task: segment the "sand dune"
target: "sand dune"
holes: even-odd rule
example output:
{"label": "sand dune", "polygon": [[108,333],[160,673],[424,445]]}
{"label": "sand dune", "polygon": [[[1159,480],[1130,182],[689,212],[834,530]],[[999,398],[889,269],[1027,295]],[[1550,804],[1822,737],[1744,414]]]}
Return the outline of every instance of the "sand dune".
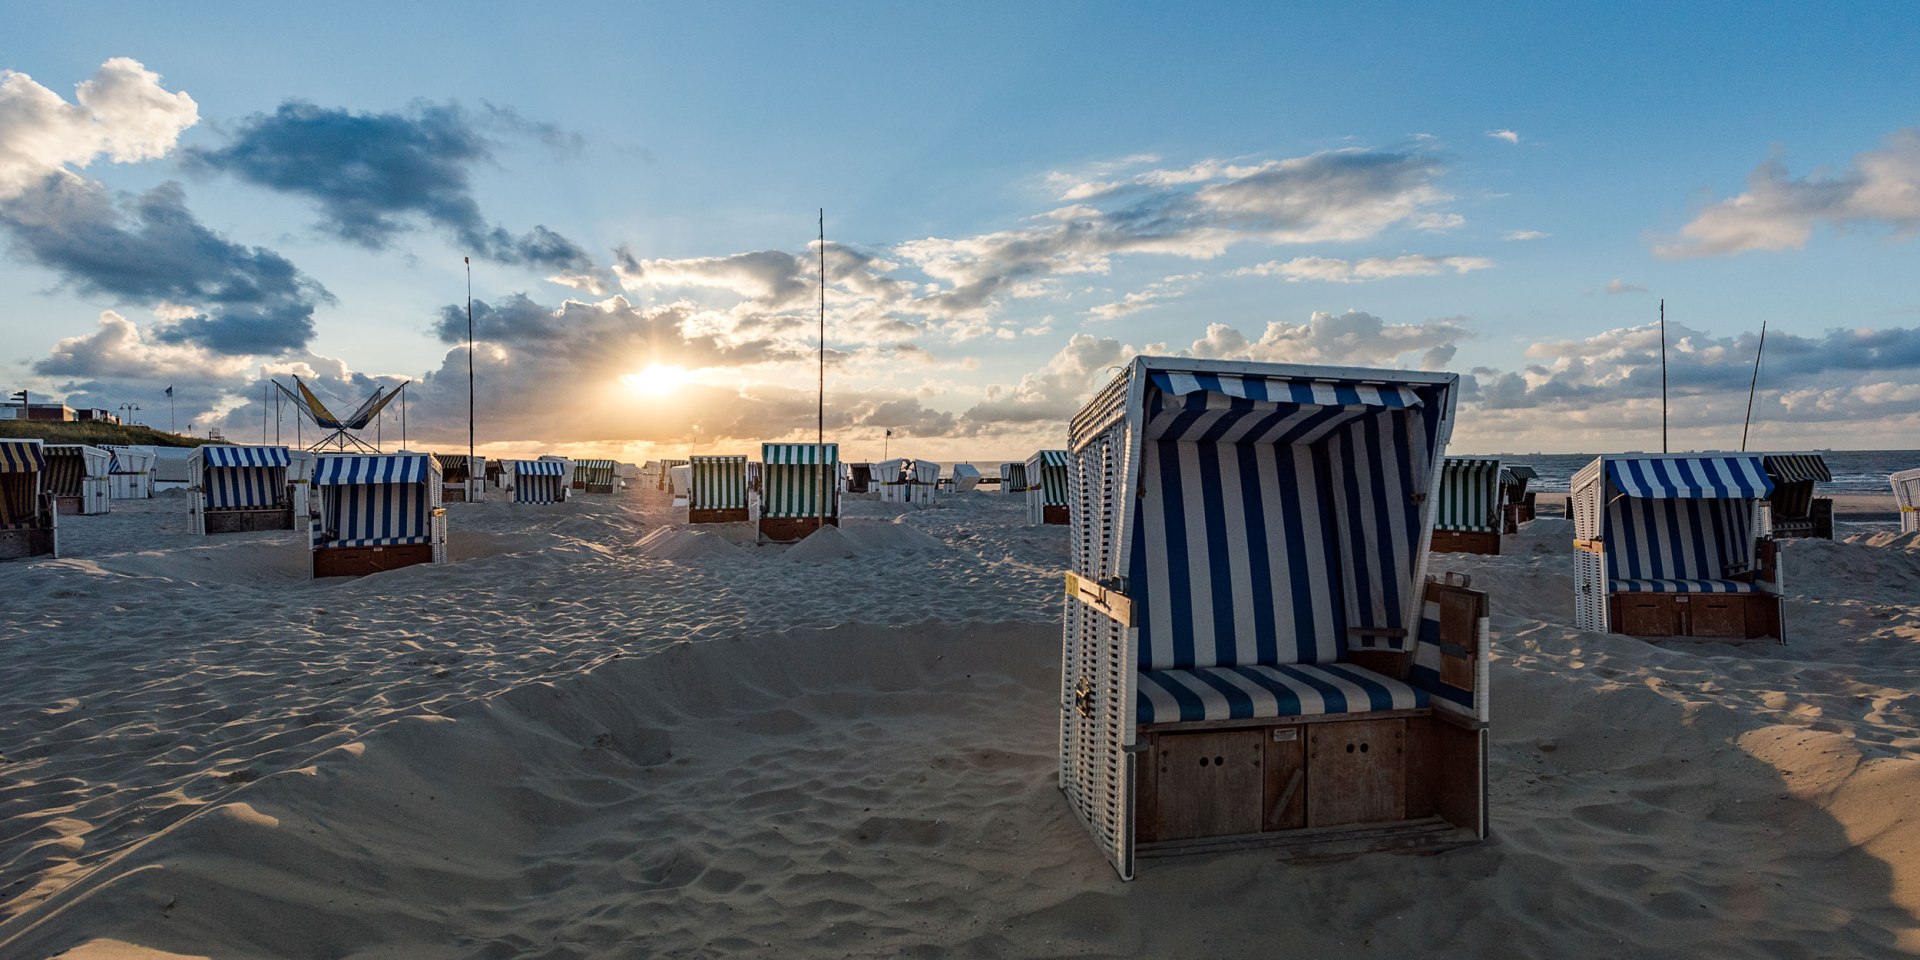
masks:
{"label": "sand dune", "polygon": [[1498,557],[1436,557],[1495,595],[1494,840],[1441,855],[1288,865],[1258,852],[1144,863],[1138,882],[1117,882],[1053,787],[1062,529],[1024,528],[1019,504],[989,493],[960,496],[933,510],[858,503],[841,534],[810,548],[751,547],[746,528],[690,536],[652,492],[540,510],[488,503],[454,508],[464,562],[341,583],[304,581],[288,536],[199,542],[134,509],[101,518],[76,559],[7,567],[0,665],[26,681],[0,699],[0,956],[281,957],[899,956],[1879,956],[1920,952],[1920,843],[1909,812],[1920,789],[1920,541],[1888,534],[1787,545],[1790,645],[1657,644],[1573,631],[1565,522],[1536,521]]}

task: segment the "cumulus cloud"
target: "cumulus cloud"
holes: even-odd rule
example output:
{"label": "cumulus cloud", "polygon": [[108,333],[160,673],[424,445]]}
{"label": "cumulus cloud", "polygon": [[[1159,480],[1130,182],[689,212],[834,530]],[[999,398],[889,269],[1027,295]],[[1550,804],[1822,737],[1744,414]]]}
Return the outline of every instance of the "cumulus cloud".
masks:
{"label": "cumulus cloud", "polygon": [[1488,258],[1464,256],[1403,255],[1396,257],[1373,257],[1353,261],[1319,257],[1302,257],[1283,262],[1271,261],[1236,271],[1236,275],[1279,276],[1290,282],[1311,281],[1350,283],[1408,277],[1437,275],[1450,271],[1458,275],[1491,268],[1496,264]]}
{"label": "cumulus cloud", "polygon": [[312,337],[315,304],[332,299],[326,290],[273,250],[236,243],[204,226],[187,208],[179,185],[167,183],[117,205],[102,184],[60,171],[0,204],[0,220],[19,255],[54,270],[79,291],[147,305],[166,305],[176,318],[155,333],[159,340],[196,345],[221,354],[270,354],[303,348]]}
{"label": "cumulus cloud", "polygon": [[1649,292],[1646,287],[1628,283],[1620,278],[1613,278],[1604,286],[1604,292],[1610,295],[1617,295],[1633,293],[1645,293]]}
{"label": "cumulus cloud", "polygon": [[170,92],[161,87],[161,77],[134,60],[125,57],[107,60],[92,78],[78,84],[73,104],[23,73],[0,69],[0,202],[20,195],[50,176],[73,167],[85,167],[101,155],[118,164],[162,157],[172,150],[181,132],[198,122],[198,109],[193,99],[184,92]]}
{"label": "cumulus cloud", "polygon": [[1491,138],[1500,140],[1512,144],[1517,144],[1521,138],[1518,133],[1510,129],[1495,129],[1487,132],[1487,136]]}
{"label": "cumulus cloud", "polygon": [[1890,135],[1882,147],[1858,154],[1847,168],[1831,175],[1792,176],[1777,158],[1762,164],[1750,174],[1747,191],[1704,208],[1680,230],[1679,236],[1655,246],[1655,254],[1670,259],[1804,248],[1818,224],[1841,229],[1863,226],[1890,227],[1905,239],[1920,229],[1920,129],[1907,128]]}
{"label": "cumulus cloud", "polygon": [[1452,198],[1437,186],[1443,168],[1436,159],[1423,153],[1352,148],[1287,159],[1245,163],[1209,160],[1178,168],[1152,169],[1113,179],[1059,175],[1049,181],[1071,205],[1042,216],[1038,225],[957,239],[930,238],[898,244],[896,252],[938,283],[937,291],[917,300],[917,308],[939,316],[978,313],[1004,301],[1052,293],[1046,281],[1059,276],[1107,273],[1116,255],[1158,254],[1208,260],[1241,243],[1292,244],[1365,240],[1396,226],[1446,230],[1462,220],[1440,208]]}
{"label": "cumulus cloud", "polygon": [[1517,242],[1529,241],[1548,238],[1551,234],[1537,230],[1513,230],[1504,235],[1503,240]]}
{"label": "cumulus cloud", "polygon": [[226,147],[188,153],[195,167],[231,174],[248,183],[314,200],[321,213],[320,228],[333,236],[372,249],[384,248],[419,220],[446,229],[461,247],[490,260],[558,271],[561,281],[596,291],[601,285],[592,257],[576,243],[542,225],[519,235],[487,222],[472,194],[471,169],[493,158],[494,143],[467,112],[454,105],[419,104],[405,112],[359,113],[295,101],[242,121]]}

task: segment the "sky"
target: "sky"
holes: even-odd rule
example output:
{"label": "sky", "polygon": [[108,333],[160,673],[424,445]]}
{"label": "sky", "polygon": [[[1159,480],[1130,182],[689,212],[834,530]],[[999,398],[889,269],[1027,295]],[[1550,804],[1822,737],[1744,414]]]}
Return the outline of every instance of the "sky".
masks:
{"label": "sky", "polygon": [[378,429],[417,448],[456,448],[468,433],[467,272],[472,264],[476,430],[483,453],[651,457],[754,450],[761,440],[811,439],[815,431],[821,209],[826,233],[826,431],[850,460],[900,455],[993,462],[1064,444],[1067,419],[1132,356],[1142,353],[1454,371],[1462,382],[1453,450],[1465,453],[1659,449],[1661,299],[1665,299],[1674,450],[1737,447],[1761,324],[1767,331],[1750,445],[1757,449],[1915,447],[1920,420],[1920,20],[1898,5],[1604,4],[749,4],[185,6],[12,2],[0,44],[0,386],[132,414],[154,426],[313,441],[268,384],[299,377],[338,410],[410,380]]}

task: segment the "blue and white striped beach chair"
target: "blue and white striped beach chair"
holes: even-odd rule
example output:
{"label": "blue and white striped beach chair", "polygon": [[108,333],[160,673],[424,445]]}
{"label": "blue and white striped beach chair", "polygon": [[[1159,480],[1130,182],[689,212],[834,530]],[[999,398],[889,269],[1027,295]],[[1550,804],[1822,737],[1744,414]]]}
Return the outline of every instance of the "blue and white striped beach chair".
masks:
{"label": "blue and white striped beach chair", "polygon": [[1833,539],[1833,499],[1815,496],[1817,482],[1832,482],[1832,476],[1822,454],[1810,453],[1771,453],[1762,455],[1762,462],[1775,487],[1773,493],[1760,504],[1760,534],[1778,539],[1795,538]]}
{"label": "blue and white striped beach chair", "polygon": [[447,526],[442,497],[442,477],[437,459],[428,454],[332,454],[319,457],[312,481],[316,505],[309,527],[314,577],[358,576],[421,563],[446,564]]}
{"label": "blue and white striped beach chair", "polygon": [[1131,878],[1136,857],[1258,844],[1300,851],[1434,848],[1486,835],[1487,600],[1464,585],[1427,583],[1424,574],[1438,466],[1452,427],[1456,375],[1141,357],[1072,418],[1066,455],[1071,559],[1063,632],[1059,782],[1072,805],[1121,876]]}
{"label": "blue and white striped beach chair", "polygon": [[1679,455],[1608,455],[1597,458],[1573,476],[1571,497],[1578,558],[1575,582],[1575,622],[1579,628],[1637,636],[1698,637],[1732,640],[1771,638],[1784,641],[1779,555],[1773,540],[1760,535],[1759,506],[1775,490],[1760,453],[1703,453]]}
{"label": "blue and white striped beach chair", "polygon": [[292,455],[285,446],[261,445],[207,445],[200,446],[188,457],[193,533],[205,535],[237,532],[297,529],[288,475]]}
{"label": "blue and white striped beach chair", "polygon": [[562,460],[539,459],[535,460],[508,459],[502,461],[502,477],[511,495],[509,499],[516,504],[548,504],[566,502],[571,489],[566,482],[567,463]]}

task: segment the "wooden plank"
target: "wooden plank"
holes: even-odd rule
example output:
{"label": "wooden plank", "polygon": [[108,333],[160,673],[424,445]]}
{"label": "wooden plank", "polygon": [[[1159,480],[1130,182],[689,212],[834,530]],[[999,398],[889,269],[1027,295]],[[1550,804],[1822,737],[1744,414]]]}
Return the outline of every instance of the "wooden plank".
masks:
{"label": "wooden plank", "polygon": [[1133,605],[1131,600],[1124,594],[1067,571],[1065,575],[1066,593],[1068,597],[1079,601],[1115,621],[1124,628],[1132,626]]}
{"label": "wooden plank", "polygon": [[1262,771],[1264,755],[1261,730],[1162,735],[1157,738],[1152,761],[1156,766],[1156,808],[1153,835],[1163,841],[1260,832],[1263,819],[1264,779]]}
{"label": "wooden plank", "polygon": [[1305,826],[1306,791],[1305,745],[1307,732],[1299,726],[1276,726],[1263,731],[1264,756],[1263,831],[1289,830]]}
{"label": "wooden plank", "polygon": [[1723,594],[1707,594],[1694,597],[1691,603],[1691,636],[1719,638],[1745,638],[1747,633],[1746,625],[1747,595]]}
{"label": "wooden plank", "polygon": [[1473,690],[1475,678],[1475,658],[1479,655],[1478,644],[1479,617],[1486,595],[1461,589],[1440,588],[1433,591],[1438,594],[1441,615],[1439,633],[1442,646],[1440,672],[1442,683],[1464,690]]}
{"label": "wooden plank", "polygon": [[1436,807],[1438,763],[1435,756],[1434,727],[1437,721],[1430,717],[1408,721],[1407,736],[1406,816],[1412,820],[1436,815]]}
{"label": "wooden plank", "polygon": [[1621,593],[1610,598],[1614,608],[1610,617],[1614,632],[1631,636],[1673,636],[1682,635],[1671,595],[1655,593]]}
{"label": "wooden plank", "polygon": [[1454,825],[1477,832],[1484,815],[1484,731],[1437,723],[1431,725],[1432,754],[1428,775],[1432,784],[1434,811]]}
{"label": "wooden plank", "polygon": [[1388,824],[1299,829],[1281,832],[1140,844],[1135,853],[1141,859],[1213,854],[1252,850],[1289,862],[1323,862],[1377,852],[1431,853],[1477,843],[1476,833],[1457,827],[1440,817],[1411,819]]}
{"label": "wooden plank", "polygon": [[1313,827],[1394,821],[1405,819],[1406,721],[1369,719],[1315,725],[1308,728],[1307,796],[1307,825]]}

